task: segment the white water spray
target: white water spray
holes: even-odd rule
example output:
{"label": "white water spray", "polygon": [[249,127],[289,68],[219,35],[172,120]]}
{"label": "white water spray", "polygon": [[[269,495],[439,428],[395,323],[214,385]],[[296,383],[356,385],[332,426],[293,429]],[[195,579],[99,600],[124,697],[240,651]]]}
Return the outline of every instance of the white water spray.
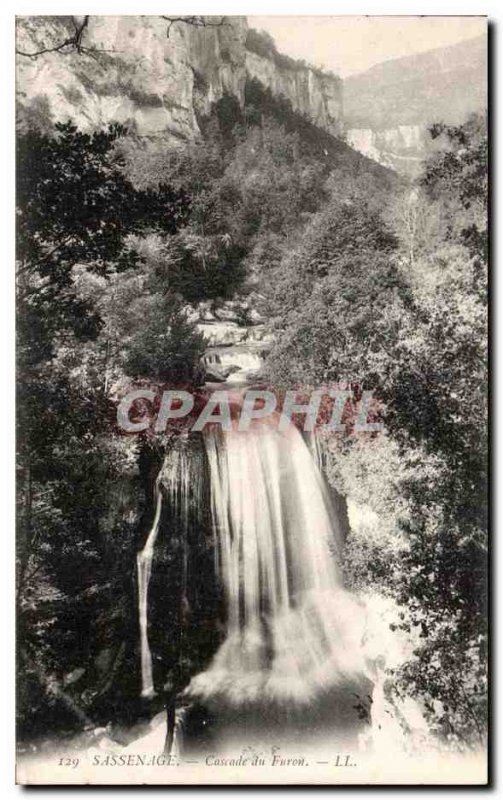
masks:
{"label": "white water spray", "polygon": [[204,436],[210,469],[212,516],[218,551],[218,570],[225,589],[228,613],[226,638],[207,670],[193,678],[188,688],[189,695],[207,699],[220,699],[237,704],[269,700],[308,703],[322,690],[343,685],[364,671],[361,645],[363,620],[359,604],[343,590],[339,570],[340,543],[337,524],[312,455],[299,432],[293,426],[286,434],[264,424],[248,433],[211,431]]}
{"label": "white water spray", "polygon": [[204,358],[205,364],[209,367],[213,366],[226,368],[232,366],[238,367],[240,371],[245,370],[259,370],[263,363],[259,350],[248,347],[238,346],[215,348],[208,350]]}
{"label": "white water spray", "polygon": [[137,556],[139,610],[142,692],[142,696],[149,697],[154,695],[154,686],[151,654],[148,637],[148,589],[151,576],[155,545],[158,537],[164,496],[166,504],[173,514],[178,516],[181,522],[181,530],[184,537],[182,571],[182,585],[185,592],[187,577],[189,507],[192,499],[196,507],[199,502],[203,476],[200,461],[193,459],[193,455],[186,446],[186,442],[181,441],[179,446],[171,449],[166,456],[156,480],[154,489],[155,509],[154,520],[143,549]]}
{"label": "white water spray", "polygon": [[[340,574],[340,537],[335,514],[319,467],[321,451],[313,436],[305,439],[293,426],[284,433],[262,422],[248,432],[209,430],[203,436],[208,468],[204,468],[201,447],[179,442],[168,452],[155,484],[155,516],[143,550],[138,556],[139,604],[141,643],[142,695],[153,696],[154,686],[147,625],[148,589],[155,547],[165,508],[184,537],[182,586],[186,589],[189,524],[197,523],[203,503],[203,481],[209,480],[217,573],[225,594],[227,614],[225,639],[207,669],[193,678],[186,690],[187,695],[219,708],[248,705],[281,704],[284,708],[302,709],[336,691],[351,692],[362,675],[374,684],[370,738],[374,750],[404,749],[402,715],[410,729],[418,729],[417,711],[390,705],[384,696],[384,663],[392,650],[389,625],[369,618],[367,606],[343,589]],[[335,728],[342,723],[335,714]]]}
{"label": "white water spray", "polygon": [[154,547],[158,535],[162,506],[162,493],[160,487],[160,472],[155,484],[155,490],[156,504],[154,521],[143,550],[137,556],[140,635],[142,690],[142,696],[148,697],[154,694],[152,667],[152,659],[148,639],[148,588],[151,576]]}

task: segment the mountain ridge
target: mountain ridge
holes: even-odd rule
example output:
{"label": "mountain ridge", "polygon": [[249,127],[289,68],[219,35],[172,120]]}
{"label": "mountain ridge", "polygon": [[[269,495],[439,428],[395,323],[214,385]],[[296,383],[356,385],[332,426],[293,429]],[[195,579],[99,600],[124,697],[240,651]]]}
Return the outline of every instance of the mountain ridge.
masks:
{"label": "mountain ridge", "polygon": [[487,102],[487,36],[478,36],[456,44],[382,62],[344,81],[344,114],[346,138],[351,146],[382,164],[398,171],[414,176],[428,151],[428,127],[440,121],[450,124],[461,124],[470,114],[483,112]]}

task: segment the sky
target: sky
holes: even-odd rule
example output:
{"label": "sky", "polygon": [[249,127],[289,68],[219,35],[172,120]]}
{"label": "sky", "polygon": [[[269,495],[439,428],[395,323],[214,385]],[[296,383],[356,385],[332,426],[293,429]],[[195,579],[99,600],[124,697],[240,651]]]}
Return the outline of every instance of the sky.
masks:
{"label": "sky", "polygon": [[248,16],[249,27],[265,30],[273,36],[279,51],[296,58],[301,58],[315,65],[332,71],[342,77],[361,72],[380,62],[456,43],[483,34],[486,28],[485,17],[439,16],[418,17],[408,16],[295,16]]}

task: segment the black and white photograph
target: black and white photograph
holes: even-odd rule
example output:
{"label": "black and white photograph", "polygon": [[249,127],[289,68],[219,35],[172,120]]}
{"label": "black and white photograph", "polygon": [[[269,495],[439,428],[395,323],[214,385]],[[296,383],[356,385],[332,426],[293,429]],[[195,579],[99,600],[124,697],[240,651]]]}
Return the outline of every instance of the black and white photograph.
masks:
{"label": "black and white photograph", "polygon": [[488,17],[430,16],[407,5],[407,15],[310,15],[245,15],[143,14],[139,4],[135,14],[19,15],[15,19],[16,159],[16,783],[23,785],[487,786],[488,779],[488,580]]}

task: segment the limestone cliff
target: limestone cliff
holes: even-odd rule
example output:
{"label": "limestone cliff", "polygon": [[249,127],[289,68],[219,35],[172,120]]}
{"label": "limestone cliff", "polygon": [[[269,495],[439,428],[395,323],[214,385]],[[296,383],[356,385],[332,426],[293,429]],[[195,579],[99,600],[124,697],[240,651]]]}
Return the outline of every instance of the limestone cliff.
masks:
{"label": "limestone cliff", "polygon": [[307,116],[319,127],[336,136],[341,135],[343,127],[342,81],[330,74],[326,74],[308,67],[295,68],[278,66],[273,60],[256,54],[247,50],[245,62],[247,76],[257,79],[275,95],[283,95],[290,100],[294,109]]}
{"label": "limestone cliff", "polygon": [[383,165],[404,174],[414,176],[419,172],[426,149],[427,130],[425,126],[417,125],[397,125],[396,127],[380,129],[364,128],[351,128],[346,131],[346,140],[352,148]]}
{"label": "limestone cliff", "polygon": [[427,152],[428,126],[440,120],[453,125],[463,122],[470,114],[483,112],[487,104],[487,36],[483,35],[454,45],[380,63],[363,73],[350,77],[344,81],[344,102],[346,138],[351,146],[382,164],[412,176],[417,172]]}
{"label": "limestone cliff", "polygon": [[[215,24],[215,18],[208,18],[209,25],[198,27],[180,21],[170,26],[159,16],[91,16],[85,30],[85,52],[44,52],[33,59],[19,54],[17,74],[19,108],[30,108],[55,120],[73,120],[83,129],[92,129],[112,121],[126,123],[143,136],[169,136],[176,140],[191,140],[199,134],[198,118],[210,111],[211,105],[226,93],[235,96],[243,105],[246,78],[257,78],[276,95],[283,95],[290,100],[294,109],[304,114],[320,127],[337,136],[342,130],[342,88],[339,78],[285,58],[286,65],[278,66],[274,60],[246,50],[247,27],[246,17],[235,16],[223,18],[223,24]],[[47,50],[64,40],[75,25],[71,17],[22,17],[18,19],[17,48],[26,54]]]}

